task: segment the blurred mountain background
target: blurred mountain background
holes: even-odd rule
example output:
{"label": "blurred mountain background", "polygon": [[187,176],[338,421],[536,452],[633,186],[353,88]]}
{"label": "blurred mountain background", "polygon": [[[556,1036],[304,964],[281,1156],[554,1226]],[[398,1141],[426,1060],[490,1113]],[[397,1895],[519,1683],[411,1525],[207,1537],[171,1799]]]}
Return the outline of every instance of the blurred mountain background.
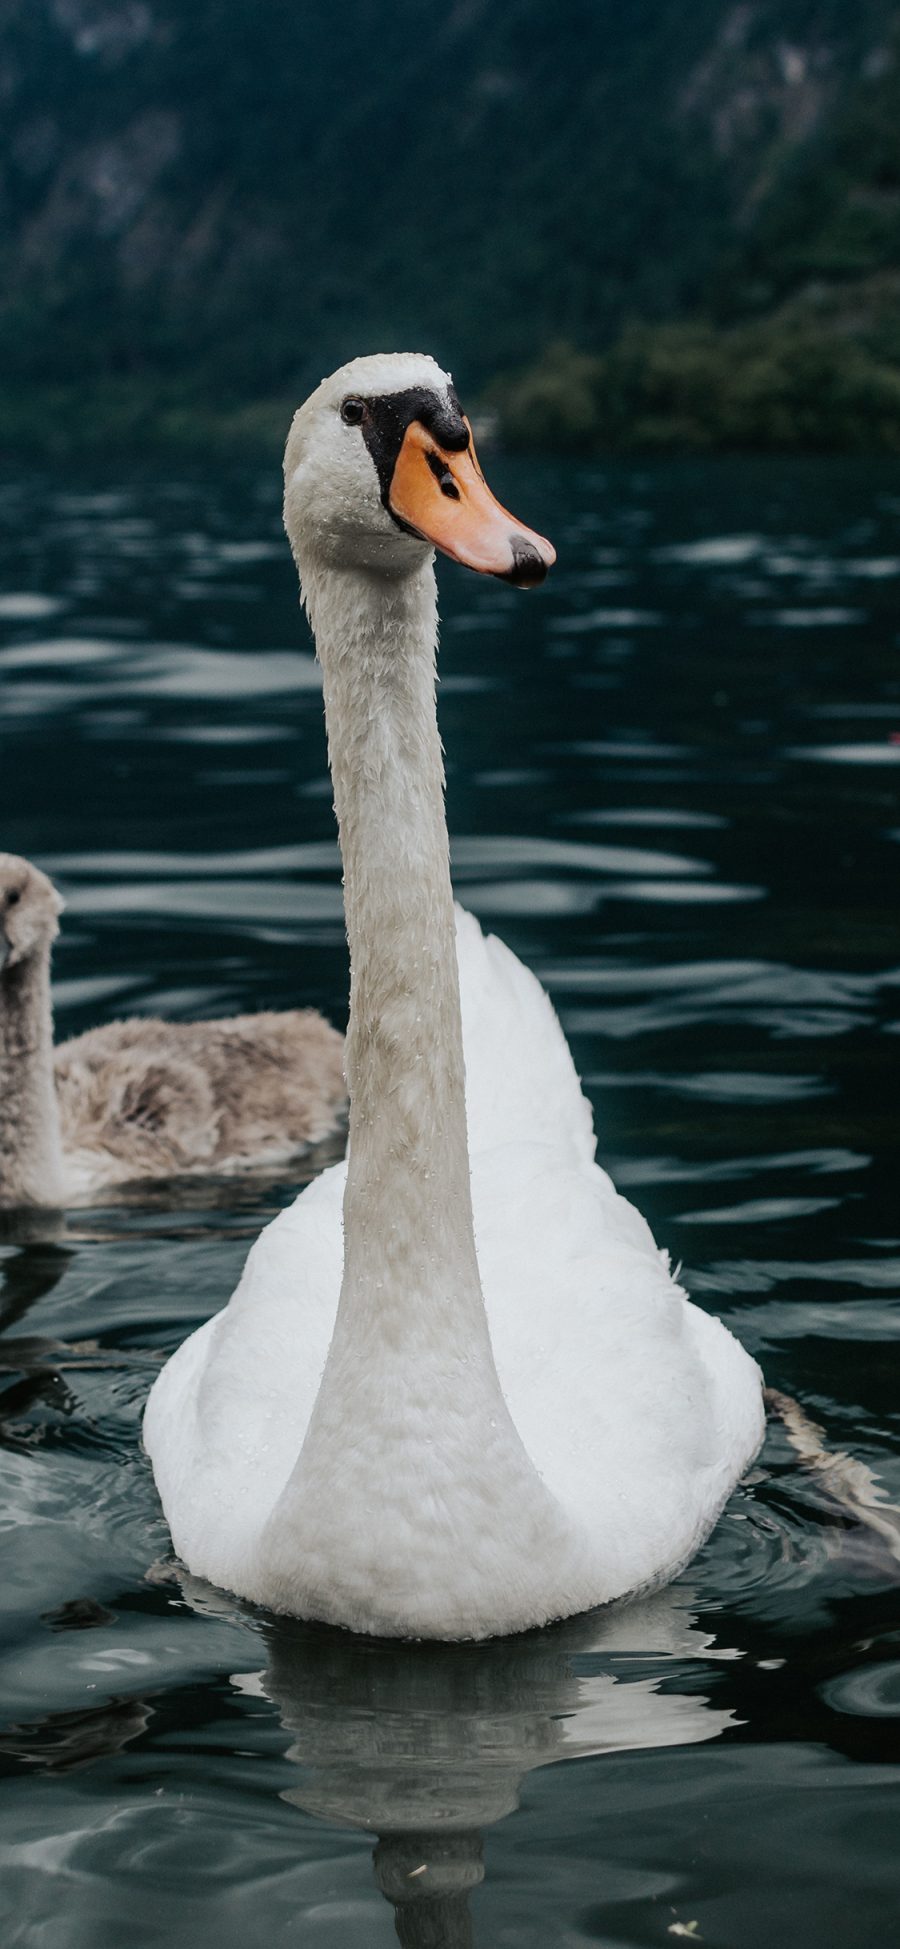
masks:
{"label": "blurred mountain background", "polygon": [[573,0],[305,0],[0,0],[0,448],[65,453],[121,441],[280,443],[289,406],[341,358],[379,347],[427,348],[453,369],[465,397],[493,407],[509,441],[586,448],[900,448],[900,30],[893,0]]}

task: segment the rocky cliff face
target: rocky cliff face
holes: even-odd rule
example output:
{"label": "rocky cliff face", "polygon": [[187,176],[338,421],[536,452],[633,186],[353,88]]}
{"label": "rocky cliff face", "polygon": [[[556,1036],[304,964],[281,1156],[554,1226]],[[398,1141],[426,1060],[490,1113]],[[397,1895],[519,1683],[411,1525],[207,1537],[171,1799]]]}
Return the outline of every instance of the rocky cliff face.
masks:
{"label": "rocky cliff face", "polygon": [[379,342],[428,345],[473,384],[558,338],[601,347],[630,319],[668,319],[703,310],[746,316],[813,276],[846,277],[898,261],[900,164],[892,0],[693,0],[553,0],[456,0],[442,9],[416,0],[0,0],[0,352],[5,380],[71,381],[100,373],[193,374],[240,397],[307,380],[340,356]]}

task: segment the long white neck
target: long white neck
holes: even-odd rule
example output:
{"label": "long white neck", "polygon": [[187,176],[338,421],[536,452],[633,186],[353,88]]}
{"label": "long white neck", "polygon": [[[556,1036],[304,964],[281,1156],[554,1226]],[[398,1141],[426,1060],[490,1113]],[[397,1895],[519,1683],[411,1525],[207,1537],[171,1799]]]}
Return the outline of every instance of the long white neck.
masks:
{"label": "long white neck", "polygon": [[53,1043],[48,946],[0,973],[0,1206],[63,1202],[63,1164],[59,1116],[53,1073]]}
{"label": "long white neck", "polygon": [[351,1106],[342,1288],[325,1368],[298,1460],[258,1543],[266,1588],[275,1606],[370,1631],[451,1636],[479,1635],[546,1617],[545,1600],[531,1587],[552,1562],[561,1589],[569,1575],[571,1542],[563,1514],[537,1475],[511,1418],[496,1372],[475,1252],[467,1144],[458,969],[434,691],[435,589],[431,563],[400,579],[348,571],[309,572],[301,562],[302,581],[325,674],[326,716],[342,851],[351,964],[351,1014],[347,1055]]}
{"label": "long white neck", "polygon": [[425,1337],[432,1360],[441,1346],[455,1361],[461,1344],[491,1359],[475,1252],[466,1128],[463,1050],[442,757],[435,711],[436,594],[433,569],[429,563],[401,579],[343,574],[307,585],[307,597],[323,665],[330,758],[344,867],[346,916],[351,958],[351,1002],[347,1052],[350,1117],[349,1165],[345,1199],[345,1261],[338,1330],[360,1335],[374,1328],[395,1352],[413,1353]]}

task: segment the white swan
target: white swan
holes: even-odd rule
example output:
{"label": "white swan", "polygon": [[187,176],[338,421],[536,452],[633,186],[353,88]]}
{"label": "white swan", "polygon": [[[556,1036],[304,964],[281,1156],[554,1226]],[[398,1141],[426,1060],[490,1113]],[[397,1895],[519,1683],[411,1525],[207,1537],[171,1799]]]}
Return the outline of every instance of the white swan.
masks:
{"label": "white swan", "polygon": [[202,1174],[222,1176],[258,1168],[276,1168],[341,1128],[346,1107],[342,1038],[316,1010],[298,1010],[184,1023],[137,1017],[98,1026],[53,1048],[50,960],[63,902],[44,872],[20,856],[0,852],[0,1207],[66,1206],[94,1201],[113,1186]]}
{"label": "white swan", "polygon": [[324,382],[296,415],[287,444],[285,517],[323,668],[330,755],[344,864],[352,975],[347,1061],[351,1102],[349,1162],[322,1175],[260,1236],[229,1306],[182,1345],[155,1383],[145,1416],[145,1437],[176,1548],[192,1571],[272,1608],[379,1634],[458,1638],[503,1634],[588,1608],[674,1575],[697,1548],[763,1438],[759,1370],[724,1327],[685,1300],[642,1219],[595,1163],[591,1119],[557,1020],[536,979],[499,943],[453,909],[434,696],[436,619],[432,542],[471,565],[521,583],[541,579],[554,551],[501,510],[486,488],[450,380],[428,357],[385,355],[354,361]]}

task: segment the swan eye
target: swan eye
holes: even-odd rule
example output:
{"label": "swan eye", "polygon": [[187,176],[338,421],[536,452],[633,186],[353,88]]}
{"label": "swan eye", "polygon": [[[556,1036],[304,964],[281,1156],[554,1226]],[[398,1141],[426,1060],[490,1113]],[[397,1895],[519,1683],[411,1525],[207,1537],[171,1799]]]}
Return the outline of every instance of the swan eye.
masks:
{"label": "swan eye", "polygon": [[365,417],[366,409],[364,401],[356,397],[348,397],[342,404],[340,410],[341,417],[345,424],[352,425],[359,425]]}
{"label": "swan eye", "polygon": [[7,905],[12,906],[18,903],[22,895],[19,890],[14,889],[9,891],[7,898]]}

